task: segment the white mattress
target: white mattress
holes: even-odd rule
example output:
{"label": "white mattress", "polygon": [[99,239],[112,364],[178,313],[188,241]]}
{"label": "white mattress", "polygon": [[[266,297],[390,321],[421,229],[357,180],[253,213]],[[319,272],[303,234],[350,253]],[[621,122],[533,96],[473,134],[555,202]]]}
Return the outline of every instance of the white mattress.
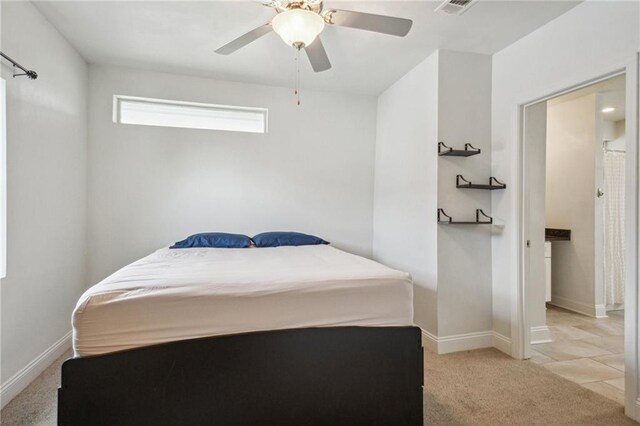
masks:
{"label": "white mattress", "polygon": [[412,325],[413,311],[411,277],[406,273],[397,271],[365,258],[347,253],[326,245],[314,246],[237,249],[162,249],[125,267],[91,288],[82,295],[73,314],[73,342],[76,356],[96,355],[156,344],[194,338],[266,330],[313,327],[358,326],[378,327]]}

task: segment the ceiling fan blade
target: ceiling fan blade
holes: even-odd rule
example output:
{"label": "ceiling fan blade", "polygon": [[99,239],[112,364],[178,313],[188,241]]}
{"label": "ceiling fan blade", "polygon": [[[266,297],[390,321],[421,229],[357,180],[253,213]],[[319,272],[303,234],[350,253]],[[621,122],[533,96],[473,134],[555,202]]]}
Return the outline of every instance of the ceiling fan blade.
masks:
{"label": "ceiling fan blade", "polygon": [[331,68],[332,66],[326,52],[320,37],[317,37],[315,41],[308,46],[304,48],[312,67],[315,72],[320,72],[325,71]]}
{"label": "ceiling fan blade", "polygon": [[359,29],[381,33],[403,37],[407,35],[412,26],[412,20],[401,18],[366,13],[342,10],[334,9],[330,9],[327,14],[329,24]]}
{"label": "ceiling fan blade", "polygon": [[272,27],[270,23],[267,23],[241,36],[214,51],[219,54],[226,55],[230,54],[234,52],[256,40],[272,31]]}

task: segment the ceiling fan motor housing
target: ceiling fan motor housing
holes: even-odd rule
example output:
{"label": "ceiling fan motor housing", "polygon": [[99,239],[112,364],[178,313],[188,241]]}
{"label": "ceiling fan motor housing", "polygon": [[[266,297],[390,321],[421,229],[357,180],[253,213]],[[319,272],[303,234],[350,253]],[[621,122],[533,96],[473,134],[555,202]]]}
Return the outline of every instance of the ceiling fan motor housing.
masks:
{"label": "ceiling fan motor housing", "polygon": [[272,6],[280,13],[288,10],[297,9],[302,9],[311,11],[319,14],[322,10],[322,1],[318,0],[305,0],[301,1],[281,0],[273,0]]}

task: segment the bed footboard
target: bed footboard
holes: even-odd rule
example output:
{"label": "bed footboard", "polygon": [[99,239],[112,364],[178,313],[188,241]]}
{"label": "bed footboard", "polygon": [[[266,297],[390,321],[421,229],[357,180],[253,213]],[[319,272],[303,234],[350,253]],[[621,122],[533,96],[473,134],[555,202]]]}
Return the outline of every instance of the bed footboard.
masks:
{"label": "bed footboard", "polygon": [[58,393],[58,425],[350,425],[365,424],[422,425],[423,358],[420,329],[415,327],[339,327],[300,329],[260,332],[182,341],[98,356],[66,360],[62,368],[62,383]]}

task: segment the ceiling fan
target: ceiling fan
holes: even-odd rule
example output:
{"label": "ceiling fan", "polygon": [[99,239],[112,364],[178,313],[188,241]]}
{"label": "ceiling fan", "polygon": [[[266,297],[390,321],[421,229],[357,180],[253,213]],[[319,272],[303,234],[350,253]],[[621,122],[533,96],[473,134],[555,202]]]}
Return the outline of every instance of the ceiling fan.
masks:
{"label": "ceiling fan", "polygon": [[232,53],[274,30],[285,43],[299,50],[304,49],[315,73],[331,69],[331,64],[321,40],[319,36],[326,24],[354,28],[403,37],[408,33],[412,25],[412,21],[408,19],[358,12],[330,8],[324,9],[321,0],[272,0],[263,5],[276,9],[277,14],[271,21],[241,36],[214,51],[219,54],[227,55]]}

